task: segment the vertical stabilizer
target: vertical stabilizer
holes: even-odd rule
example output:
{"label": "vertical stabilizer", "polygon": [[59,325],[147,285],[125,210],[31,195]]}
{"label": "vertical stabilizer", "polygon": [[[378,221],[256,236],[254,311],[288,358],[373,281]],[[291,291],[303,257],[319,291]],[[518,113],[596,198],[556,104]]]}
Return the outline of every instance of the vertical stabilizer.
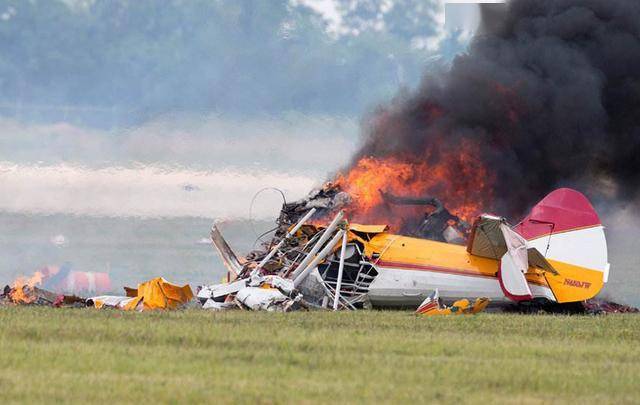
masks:
{"label": "vertical stabilizer", "polygon": [[580,301],[595,296],[600,290],[608,278],[609,266],[604,228],[595,210],[587,198],[579,192],[568,188],[562,188],[552,192],[537,204],[531,211],[514,229],[527,240],[527,245],[537,249],[552,265],[558,271],[559,275],[547,274],[547,280],[558,302]]}

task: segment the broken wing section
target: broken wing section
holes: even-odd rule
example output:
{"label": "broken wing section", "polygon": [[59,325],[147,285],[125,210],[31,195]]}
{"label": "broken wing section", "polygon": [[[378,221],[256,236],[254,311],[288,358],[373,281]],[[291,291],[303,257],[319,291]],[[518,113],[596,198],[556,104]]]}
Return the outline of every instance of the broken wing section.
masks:
{"label": "broken wing section", "polygon": [[[222,235],[215,222],[212,226],[210,235],[213,245],[218,252],[221,258],[223,263],[231,275],[235,278],[239,275],[242,270],[242,265],[237,257]],[[228,281],[232,281],[230,277]]]}
{"label": "broken wing section", "polygon": [[163,310],[177,309],[186,305],[193,297],[193,293],[189,285],[180,286],[169,282],[162,278],[158,277],[143,283],[139,284],[137,289],[125,287],[126,296],[100,296],[90,298],[87,302],[92,304],[97,308],[106,308],[110,307],[115,308],[134,311]]}

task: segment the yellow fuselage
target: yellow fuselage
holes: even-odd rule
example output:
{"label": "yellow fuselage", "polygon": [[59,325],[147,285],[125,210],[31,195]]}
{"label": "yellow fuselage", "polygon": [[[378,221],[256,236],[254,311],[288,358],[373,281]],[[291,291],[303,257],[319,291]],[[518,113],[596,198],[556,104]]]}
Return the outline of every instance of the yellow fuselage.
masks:
{"label": "yellow fuselage", "polygon": [[[444,289],[443,299],[470,298],[478,296],[488,296],[492,299],[505,298],[501,291],[498,280],[499,260],[492,259],[471,255],[464,246],[397,235],[384,232],[363,237],[352,235],[364,244],[364,253],[379,270],[381,281],[371,285],[374,297],[377,289],[387,294],[409,297],[414,301],[436,288]],[[559,272],[555,275],[531,266],[525,276],[535,296],[543,297],[560,302],[581,301],[595,296],[603,286],[602,273],[566,263],[550,260],[549,263]],[[448,297],[446,291],[452,291]],[[384,272],[391,273],[385,276]],[[426,290],[420,294],[421,289]]]}

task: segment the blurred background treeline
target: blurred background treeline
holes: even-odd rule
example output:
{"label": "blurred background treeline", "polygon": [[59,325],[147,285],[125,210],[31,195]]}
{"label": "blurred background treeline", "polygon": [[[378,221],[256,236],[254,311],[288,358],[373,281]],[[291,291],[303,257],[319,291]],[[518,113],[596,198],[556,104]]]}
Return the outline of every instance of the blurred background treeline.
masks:
{"label": "blurred background treeline", "polygon": [[167,113],[218,113],[240,117],[258,114],[279,114],[286,111],[314,114],[359,116],[364,111],[396,94],[399,88],[416,86],[427,64],[441,64],[463,48],[461,38],[442,29],[443,3],[436,1],[406,0],[394,1],[332,1],[329,8],[323,2],[283,0],[0,0],[0,115],[30,122],[61,121],[108,128],[135,125]]}

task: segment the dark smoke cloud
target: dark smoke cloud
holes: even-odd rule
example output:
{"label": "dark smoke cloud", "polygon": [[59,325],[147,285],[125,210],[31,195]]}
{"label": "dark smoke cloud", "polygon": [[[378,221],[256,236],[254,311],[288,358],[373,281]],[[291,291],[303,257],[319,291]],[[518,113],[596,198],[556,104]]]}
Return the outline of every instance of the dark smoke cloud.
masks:
{"label": "dark smoke cloud", "polygon": [[454,147],[463,139],[470,139],[480,145],[480,156],[496,177],[495,206],[490,208],[514,216],[521,215],[529,206],[557,186],[575,186],[596,199],[607,183],[607,197],[630,199],[636,197],[640,179],[640,2],[625,0],[514,0],[505,7],[501,23],[486,23],[473,41],[467,53],[457,57],[446,71],[427,75],[417,93],[399,96],[389,105],[380,107],[367,122],[363,147],[355,157],[401,155],[415,159],[426,155],[425,151]]}

